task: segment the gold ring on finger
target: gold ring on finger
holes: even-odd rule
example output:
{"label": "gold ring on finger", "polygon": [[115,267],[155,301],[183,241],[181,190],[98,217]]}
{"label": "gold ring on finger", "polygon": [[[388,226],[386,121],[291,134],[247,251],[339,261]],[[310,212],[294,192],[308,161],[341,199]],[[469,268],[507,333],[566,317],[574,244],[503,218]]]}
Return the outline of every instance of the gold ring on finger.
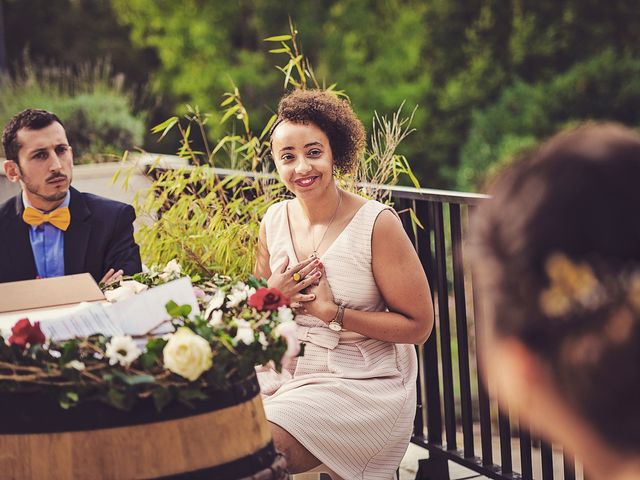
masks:
{"label": "gold ring on finger", "polygon": [[302,278],[302,277],[299,272],[295,272],[292,276],[292,278],[295,282],[299,282]]}

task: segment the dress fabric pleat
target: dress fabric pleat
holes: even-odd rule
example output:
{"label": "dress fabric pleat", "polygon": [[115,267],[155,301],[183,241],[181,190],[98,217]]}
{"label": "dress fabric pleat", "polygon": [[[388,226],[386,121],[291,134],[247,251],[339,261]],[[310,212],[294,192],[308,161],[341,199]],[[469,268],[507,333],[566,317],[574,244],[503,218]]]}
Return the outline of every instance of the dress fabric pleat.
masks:
{"label": "dress fabric pleat", "polygon": [[[417,363],[414,345],[395,344],[369,338],[354,332],[333,332],[318,318],[308,315],[297,315],[298,339],[305,343],[304,356],[286,361],[281,374],[268,367],[257,368],[267,419],[282,427],[292,435],[319,460],[345,479],[372,479],[391,480],[400,463],[410,441],[416,405],[416,385]],[[371,200],[364,204],[334,242],[321,257],[335,300],[348,308],[363,311],[384,311],[386,306],[372,274],[371,243],[373,228],[378,215],[387,207],[379,202]],[[276,271],[287,256],[294,265],[297,261],[291,237],[286,205],[288,200],[271,206],[264,218],[271,270]]]}

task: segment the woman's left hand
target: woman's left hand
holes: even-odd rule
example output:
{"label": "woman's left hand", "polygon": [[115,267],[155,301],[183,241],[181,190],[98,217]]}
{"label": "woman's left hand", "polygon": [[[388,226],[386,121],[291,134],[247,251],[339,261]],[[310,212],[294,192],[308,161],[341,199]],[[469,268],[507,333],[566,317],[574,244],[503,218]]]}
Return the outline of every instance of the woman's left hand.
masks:
{"label": "woman's left hand", "polygon": [[311,294],[315,294],[315,300],[303,303],[304,312],[320,319],[327,324],[334,318],[338,308],[336,304],[329,284],[326,277],[326,274],[323,274],[318,284],[307,288],[307,293]]}

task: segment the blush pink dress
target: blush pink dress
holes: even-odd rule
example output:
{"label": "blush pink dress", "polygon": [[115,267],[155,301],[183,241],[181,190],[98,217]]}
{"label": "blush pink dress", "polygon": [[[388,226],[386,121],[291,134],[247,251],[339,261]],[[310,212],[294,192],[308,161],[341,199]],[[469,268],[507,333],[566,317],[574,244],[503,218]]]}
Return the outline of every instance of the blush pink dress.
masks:
{"label": "blush pink dress", "polygon": [[[325,465],[345,479],[391,480],[409,444],[416,406],[416,385],[417,363],[414,345],[396,344],[369,338],[354,332],[333,332],[318,318],[308,315],[297,315],[298,339],[306,344],[304,355],[286,363],[281,373],[266,367],[259,367],[258,373],[267,419],[285,429]],[[348,308],[363,311],[384,311],[386,306],[372,274],[371,249],[373,227],[378,216],[387,206],[371,200],[362,206],[331,246],[321,257],[335,300]],[[292,265],[298,262],[292,241],[285,200],[270,207],[264,218],[271,270],[276,272],[287,255]]]}

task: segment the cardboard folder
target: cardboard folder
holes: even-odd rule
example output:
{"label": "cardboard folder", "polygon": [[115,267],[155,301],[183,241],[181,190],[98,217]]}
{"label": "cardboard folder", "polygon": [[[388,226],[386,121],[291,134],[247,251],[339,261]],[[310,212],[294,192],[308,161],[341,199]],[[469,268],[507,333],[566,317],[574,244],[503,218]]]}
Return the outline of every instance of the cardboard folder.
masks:
{"label": "cardboard folder", "polygon": [[55,308],[75,305],[81,302],[105,301],[105,297],[93,278],[89,273],[58,277],[5,283],[0,283],[0,314],[49,308]]}

